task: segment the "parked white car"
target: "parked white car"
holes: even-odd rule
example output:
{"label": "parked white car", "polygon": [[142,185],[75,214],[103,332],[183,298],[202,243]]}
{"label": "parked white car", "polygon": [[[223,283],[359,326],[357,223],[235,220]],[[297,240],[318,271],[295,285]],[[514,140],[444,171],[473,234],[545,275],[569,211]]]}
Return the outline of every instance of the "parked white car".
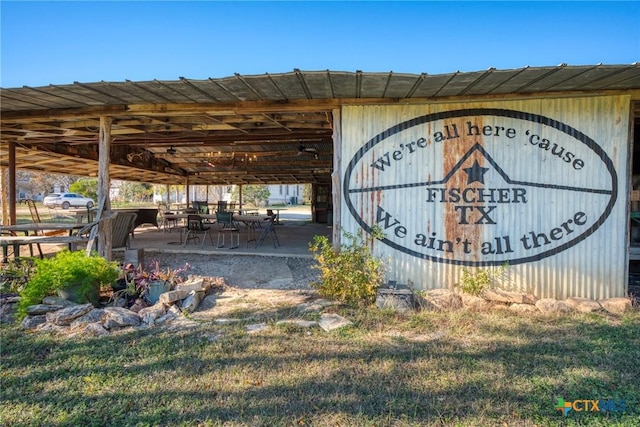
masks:
{"label": "parked white car", "polygon": [[70,207],[83,207],[92,208],[96,203],[90,198],[85,197],[80,195],[76,193],[51,193],[44,198],[43,203],[46,206],[50,208],[56,207],[60,207],[64,209],[68,209]]}

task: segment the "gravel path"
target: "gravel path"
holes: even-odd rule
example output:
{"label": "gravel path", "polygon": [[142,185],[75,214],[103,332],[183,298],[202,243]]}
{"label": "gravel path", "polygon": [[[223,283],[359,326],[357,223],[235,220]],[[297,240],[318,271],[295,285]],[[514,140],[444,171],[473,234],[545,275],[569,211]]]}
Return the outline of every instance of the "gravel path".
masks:
{"label": "gravel path", "polygon": [[314,259],[291,257],[277,257],[242,255],[213,255],[185,254],[145,251],[145,265],[157,260],[161,268],[179,268],[185,265],[186,261],[189,265],[188,274],[205,276],[224,277],[228,285],[241,288],[288,289],[309,289],[309,282],[319,281],[319,270],[311,267],[317,264]]}

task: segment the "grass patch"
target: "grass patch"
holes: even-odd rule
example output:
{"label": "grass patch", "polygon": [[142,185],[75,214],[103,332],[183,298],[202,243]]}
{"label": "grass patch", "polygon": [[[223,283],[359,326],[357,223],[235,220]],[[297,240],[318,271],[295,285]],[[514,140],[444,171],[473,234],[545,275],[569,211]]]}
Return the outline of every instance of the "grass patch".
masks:
{"label": "grass patch", "polygon": [[[582,314],[559,317],[533,316],[529,318],[507,312],[450,312],[403,314],[372,309],[332,308],[355,323],[352,327],[329,333],[317,328],[272,327],[259,334],[246,334],[244,324],[226,325],[203,324],[197,328],[175,333],[158,329],[96,338],[65,338],[44,333],[28,333],[13,325],[1,325],[0,416],[3,425],[221,426],[270,425],[359,426],[402,426],[457,425],[461,426],[526,425],[637,426],[640,415],[640,313],[634,313],[617,320]],[[554,409],[558,396],[568,401],[579,399],[625,399],[625,412],[571,412],[565,417]],[[293,315],[283,310],[269,320],[263,313],[259,318],[270,322]]]}

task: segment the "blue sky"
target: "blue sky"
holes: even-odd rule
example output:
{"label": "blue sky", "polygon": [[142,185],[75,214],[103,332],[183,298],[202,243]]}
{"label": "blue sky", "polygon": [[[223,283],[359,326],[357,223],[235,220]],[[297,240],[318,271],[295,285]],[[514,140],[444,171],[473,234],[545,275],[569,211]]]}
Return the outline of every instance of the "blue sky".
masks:
{"label": "blue sky", "polygon": [[319,70],[441,74],[459,71],[476,71],[491,68],[506,69],[534,66],[605,64],[628,64],[640,60],[640,2],[262,2],[172,2],[142,1],[78,2],[62,1],[34,2],[1,0],[0,4],[1,22],[1,67],[0,86],[7,88],[79,82],[173,80],[183,77],[197,79],[226,77],[238,73],[244,75],[288,72],[294,69]]}

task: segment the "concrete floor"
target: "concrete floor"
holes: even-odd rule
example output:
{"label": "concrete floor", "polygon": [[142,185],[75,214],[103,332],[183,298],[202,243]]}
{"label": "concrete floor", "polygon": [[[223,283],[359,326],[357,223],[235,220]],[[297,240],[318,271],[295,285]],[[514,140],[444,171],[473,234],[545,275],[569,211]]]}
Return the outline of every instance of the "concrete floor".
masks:
{"label": "concrete floor", "polygon": [[[248,230],[244,227],[240,226],[240,247],[229,250],[229,235],[224,236],[226,247],[216,248],[218,237],[217,226],[212,223],[210,232],[213,241],[213,245],[207,237],[205,244],[201,248],[201,241],[197,243],[190,242],[186,245],[179,243],[181,238],[179,229],[165,231],[152,226],[146,225],[136,228],[131,244],[131,249],[142,249],[172,253],[185,254],[236,254],[271,256],[278,256],[313,257],[308,247],[315,235],[324,235],[331,239],[332,227],[325,224],[310,223],[310,216],[291,213],[287,214],[281,213],[281,224],[274,227],[280,246],[275,248],[271,238],[267,236],[258,248],[255,241],[248,242]],[[262,230],[258,228],[255,233],[257,238]]]}

